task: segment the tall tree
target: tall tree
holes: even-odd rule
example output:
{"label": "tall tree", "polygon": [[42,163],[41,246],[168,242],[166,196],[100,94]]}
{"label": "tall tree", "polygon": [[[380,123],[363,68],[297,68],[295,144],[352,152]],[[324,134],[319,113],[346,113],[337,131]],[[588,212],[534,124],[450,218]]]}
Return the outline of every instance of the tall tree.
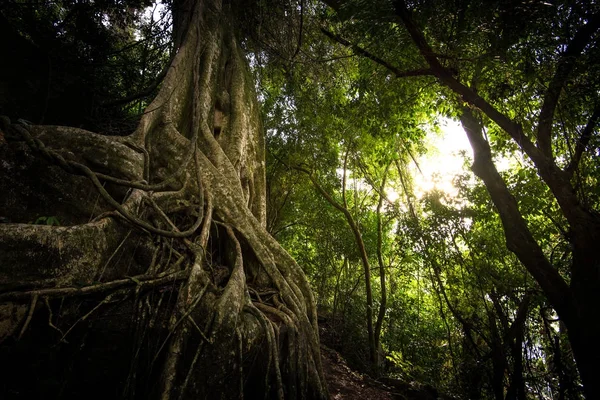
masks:
{"label": "tall tree", "polygon": [[[461,120],[474,151],[473,171],[485,184],[502,221],[507,245],[536,280],[566,326],[587,397],[600,398],[600,385],[596,377],[597,366],[600,362],[600,310],[597,306],[600,287],[600,256],[594,247],[600,236],[600,221],[596,196],[598,180],[593,167],[593,156],[597,154],[597,125],[600,117],[598,93],[597,46],[600,17],[596,4],[580,2],[427,2],[381,1],[376,8],[366,8],[361,1],[329,1],[339,12],[349,35],[359,32],[359,37],[373,38],[383,31],[391,33],[369,49],[364,46],[365,39],[348,40],[338,35],[329,35],[337,41],[386,68],[397,77],[431,75],[441,84],[443,97],[448,105],[440,108]],[[564,231],[571,248],[571,264],[567,273],[560,273],[528,225],[523,210],[494,164],[494,155],[507,148],[507,143],[522,152],[536,169],[540,181],[552,197],[552,210],[556,204],[557,214],[552,216],[559,226],[567,225]],[[391,44],[399,41],[408,47],[400,54]],[[396,30],[394,24],[404,27]]]}
{"label": "tall tree", "polygon": [[[154,100],[147,106],[136,130],[126,137],[105,136],[73,127],[31,125],[2,119],[0,150],[2,154],[1,186],[8,189],[2,197],[3,222],[0,226],[0,349],[6,362],[15,366],[2,387],[5,396],[79,397],[92,390],[96,395],[170,399],[177,398],[328,398],[321,367],[315,302],[303,271],[266,231],[264,141],[254,86],[236,29],[248,5],[241,2],[213,0],[183,0],[173,2],[173,35],[176,52]],[[46,384],[34,386],[26,383],[33,373]]]}

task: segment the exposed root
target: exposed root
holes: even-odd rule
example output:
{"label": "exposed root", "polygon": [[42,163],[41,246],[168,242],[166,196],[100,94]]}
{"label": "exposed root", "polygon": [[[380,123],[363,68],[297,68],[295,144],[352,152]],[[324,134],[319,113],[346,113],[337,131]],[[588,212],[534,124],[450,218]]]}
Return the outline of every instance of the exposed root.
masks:
{"label": "exposed root", "polygon": [[[202,299],[209,285],[206,285],[203,289],[197,296],[195,300],[179,319],[175,322],[169,331],[165,339],[157,352],[152,360],[152,364],[155,363],[162,350],[168,342],[170,338],[176,331],[180,324],[187,319],[198,304]],[[211,340],[206,340],[209,342]],[[171,353],[174,354],[172,350]]]}
{"label": "exposed root", "polygon": [[24,324],[18,337],[19,341],[20,340],[27,329],[30,323],[33,316],[39,295],[37,293],[32,296],[31,303],[30,305],[28,314]]}
{"label": "exposed root", "polygon": [[52,328],[58,332],[61,336],[61,337],[65,335],[64,334],[61,329],[60,329],[54,325],[52,321],[53,317],[53,314],[52,309],[49,303],[49,299],[48,297],[44,297],[44,302],[46,306],[48,313],[48,326]]}
{"label": "exposed root", "polygon": [[[136,132],[126,138],[110,138],[76,129],[55,127],[1,126],[19,134],[33,151],[49,162],[65,181],[92,187],[99,193],[100,201],[91,200],[82,225],[54,227],[19,224],[0,226],[0,236],[32,250],[28,253],[15,251],[4,258],[28,265],[39,263],[45,269],[23,272],[22,283],[0,268],[0,276],[10,284],[0,291],[0,302],[19,304],[19,338],[27,339],[35,324],[37,303],[42,298],[48,310],[48,325],[73,342],[85,321],[100,321],[114,307],[134,318],[126,323],[134,327],[130,363],[123,376],[116,378],[125,397],[180,399],[210,396],[213,382],[228,390],[226,396],[244,398],[260,393],[278,398],[327,398],[327,391],[321,370],[315,304],[304,272],[265,230],[265,195],[264,146],[254,90],[227,11],[218,0],[190,1],[189,25],[158,94],[144,114]],[[217,93],[227,101],[221,105],[225,122],[215,138],[213,125]],[[67,311],[58,311],[56,321],[49,300],[67,298]],[[103,295],[78,318],[79,296],[90,300],[99,295]],[[60,318],[69,312],[73,318],[65,333]],[[264,382],[251,382],[250,378],[264,373]],[[218,279],[210,274],[213,269],[222,274]],[[142,254],[135,258],[138,245]]]}
{"label": "exposed root", "polygon": [[117,254],[124,244],[128,238],[129,238],[132,231],[130,229],[129,231],[121,241],[117,247],[112,253],[100,271],[97,278],[98,281],[101,281],[105,271],[107,267],[113,259],[113,257]]}
{"label": "exposed root", "polygon": [[53,288],[25,291],[20,291],[0,293],[0,301],[18,300],[32,296],[42,296],[46,298],[82,296],[104,292],[130,286],[139,286],[146,288],[161,286],[184,280],[188,277],[190,271],[178,271],[180,272],[157,274],[159,275],[140,275],[89,286],[79,287],[67,287]]}
{"label": "exposed root", "polygon": [[273,326],[261,311],[253,304],[248,304],[245,309],[257,318],[263,327],[266,334],[268,352],[268,363],[265,378],[265,399],[267,398],[269,391],[270,368],[273,367],[276,379],[277,391],[277,396],[279,400],[284,399],[284,393],[279,361],[278,347]]}
{"label": "exposed root", "polygon": [[[86,320],[87,319],[104,304],[108,304],[115,301],[120,301],[125,298],[117,298],[120,296],[127,296],[128,292],[124,290],[119,290],[112,293],[107,296],[98,304],[91,310],[80,318],[74,323],[71,326],[62,336],[59,342],[67,342],[65,338],[66,338],[69,333],[74,329],[77,324]],[[116,298],[118,300],[112,300]]]}
{"label": "exposed root", "polygon": [[[207,343],[212,343],[212,341],[208,338],[191,317],[188,317],[201,336],[204,340],[200,342],[198,346],[195,354],[190,366],[189,367],[186,376],[182,385],[181,384],[180,393],[178,399],[182,399],[185,394],[186,390],[188,386],[199,358],[202,352],[203,346]],[[207,324],[206,331],[210,326],[210,319]]]}

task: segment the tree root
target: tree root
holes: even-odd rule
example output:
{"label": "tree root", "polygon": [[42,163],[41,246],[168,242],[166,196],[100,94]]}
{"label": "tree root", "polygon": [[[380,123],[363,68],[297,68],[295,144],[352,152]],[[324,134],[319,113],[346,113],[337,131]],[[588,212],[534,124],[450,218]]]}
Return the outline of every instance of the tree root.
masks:
{"label": "tree root", "polygon": [[[190,1],[189,24],[158,94],[143,115],[137,130],[127,138],[106,137],[77,129],[55,127],[1,126],[20,135],[34,152],[50,162],[66,181],[93,187],[99,193],[100,215],[92,218],[97,206],[85,208],[85,224],[62,227],[0,224],[0,239],[9,239],[15,244],[10,251],[0,252],[0,260],[25,265],[17,279],[8,269],[0,269],[0,282],[12,289],[0,293],[0,303],[19,303],[20,339],[36,338],[30,327],[36,326],[36,306],[42,298],[48,310],[48,325],[74,343],[85,320],[102,325],[109,308],[120,308],[121,314],[135,317],[125,322],[134,326],[130,365],[123,376],[113,376],[125,396],[179,399],[211,396],[211,387],[218,386],[226,390],[222,396],[254,398],[258,393],[278,398],[328,398],[321,367],[315,302],[302,270],[266,231],[264,145],[253,86],[227,10],[218,0]],[[213,124],[217,92],[227,94],[229,106],[218,138],[214,136]],[[49,300],[59,298],[64,300],[72,315],[71,324],[63,334],[61,320],[55,318]],[[103,298],[77,317],[80,298],[89,299],[102,294]],[[210,270],[226,271],[223,279],[211,281]],[[30,273],[26,266],[39,263],[43,267]],[[164,286],[180,284],[165,296]],[[140,241],[140,261],[133,258]],[[250,276],[257,286],[250,288],[246,277]],[[117,323],[112,329],[128,330]],[[228,379],[233,370],[239,379]],[[69,174],[87,177],[87,181],[74,177]],[[123,299],[111,307],[103,306]]]}
{"label": "tree root", "polygon": [[0,301],[18,300],[35,296],[42,296],[46,298],[82,296],[100,293],[106,291],[118,289],[129,286],[139,286],[143,288],[148,288],[162,286],[187,279],[189,271],[185,271],[172,272],[155,275],[139,275],[98,284],[80,287],[64,287],[43,289],[27,291],[20,291],[0,293]]}

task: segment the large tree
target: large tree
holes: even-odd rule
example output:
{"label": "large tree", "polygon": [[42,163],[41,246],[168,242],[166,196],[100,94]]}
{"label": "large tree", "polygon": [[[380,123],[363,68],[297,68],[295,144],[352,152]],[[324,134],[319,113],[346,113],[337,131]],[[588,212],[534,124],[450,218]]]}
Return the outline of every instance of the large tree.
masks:
{"label": "large tree", "polygon": [[[474,158],[472,170],[484,183],[502,221],[507,246],[535,279],[565,325],[587,397],[600,398],[600,385],[596,377],[600,359],[600,309],[597,305],[600,288],[600,255],[596,248],[600,235],[597,193],[598,122],[600,118],[598,91],[598,33],[600,29],[600,14],[596,4],[584,2],[563,2],[381,1],[374,7],[366,7],[363,1],[341,1],[329,0],[328,4],[338,10],[342,23],[337,25],[338,33],[328,31],[328,35],[357,54],[369,58],[397,77],[426,80],[431,76],[440,84],[439,98],[435,102],[438,111],[461,120],[473,150]],[[516,151],[521,153],[525,162],[534,169],[548,199],[544,217],[552,222],[570,247],[564,256],[570,260],[569,270],[562,272],[542,238],[537,236],[527,219],[532,217],[518,201],[495,165],[494,156]]]}
{"label": "large tree", "polygon": [[254,86],[236,29],[242,22],[243,2],[212,0],[183,0],[173,2],[173,31],[175,54],[155,98],[146,108],[136,130],[128,136],[108,136],[73,127],[34,125],[2,119],[0,138],[1,165],[0,284],[0,351],[4,363],[14,366],[0,388],[3,397],[91,397],[212,398],[250,397],[327,398],[327,391],[321,367],[315,303],[303,271],[266,231],[264,140]]}

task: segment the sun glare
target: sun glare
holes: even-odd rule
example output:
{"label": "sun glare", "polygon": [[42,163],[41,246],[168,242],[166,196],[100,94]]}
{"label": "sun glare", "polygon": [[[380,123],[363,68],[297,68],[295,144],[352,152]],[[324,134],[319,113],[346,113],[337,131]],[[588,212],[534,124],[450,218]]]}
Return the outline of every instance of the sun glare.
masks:
{"label": "sun glare", "polygon": [[458,193],[458,189],[454,186],[453,181],[456,176],[464,172],[464,159],[461,153],[466,152],[467,156],[472,157],[472,151],[465,133],[459,122],[449,119],[444,119],[442,123],[441,130],[439,134],[432,132],[427,139],[427,146],[428,150],[426,154],[417,159],[418,165],[413,164],[411,168],[414,180],[415,195],[419,198],[423,197],[426,193],[435,190],[439,190],[451,197],[455,197]]}
{"label": "sun glare", "polygon": [[[469,142],[463,129],[459,122],[448,119],[444,119],[439,133],[433,132],[426,139],[427,153],[417,158],[417,163],[412,163],[409,169],[413,177],[413,187],[415,196],[419,199],[432,190],[439,190],[449,197],[456,197],[459,193],[453,182],[456,176],[468,171],[464,167],[464,154],[472,159],[472,152]],[[351,171],[347,170],[347,186],[367,190],[369,186],[363,179],[351,179]],[[395,203],[403,196],[392,185],[385,188],[385,195],[388,201]],[[343,179],[344,168],[338,168],[336,172],[339,179]]]}
{"label": "sun glare", "polygon": [[398,192],[391,188],[386,188],[385,191],[385,196],[389,201],[393,203],[397,201],[400,197],[400,195]]}

